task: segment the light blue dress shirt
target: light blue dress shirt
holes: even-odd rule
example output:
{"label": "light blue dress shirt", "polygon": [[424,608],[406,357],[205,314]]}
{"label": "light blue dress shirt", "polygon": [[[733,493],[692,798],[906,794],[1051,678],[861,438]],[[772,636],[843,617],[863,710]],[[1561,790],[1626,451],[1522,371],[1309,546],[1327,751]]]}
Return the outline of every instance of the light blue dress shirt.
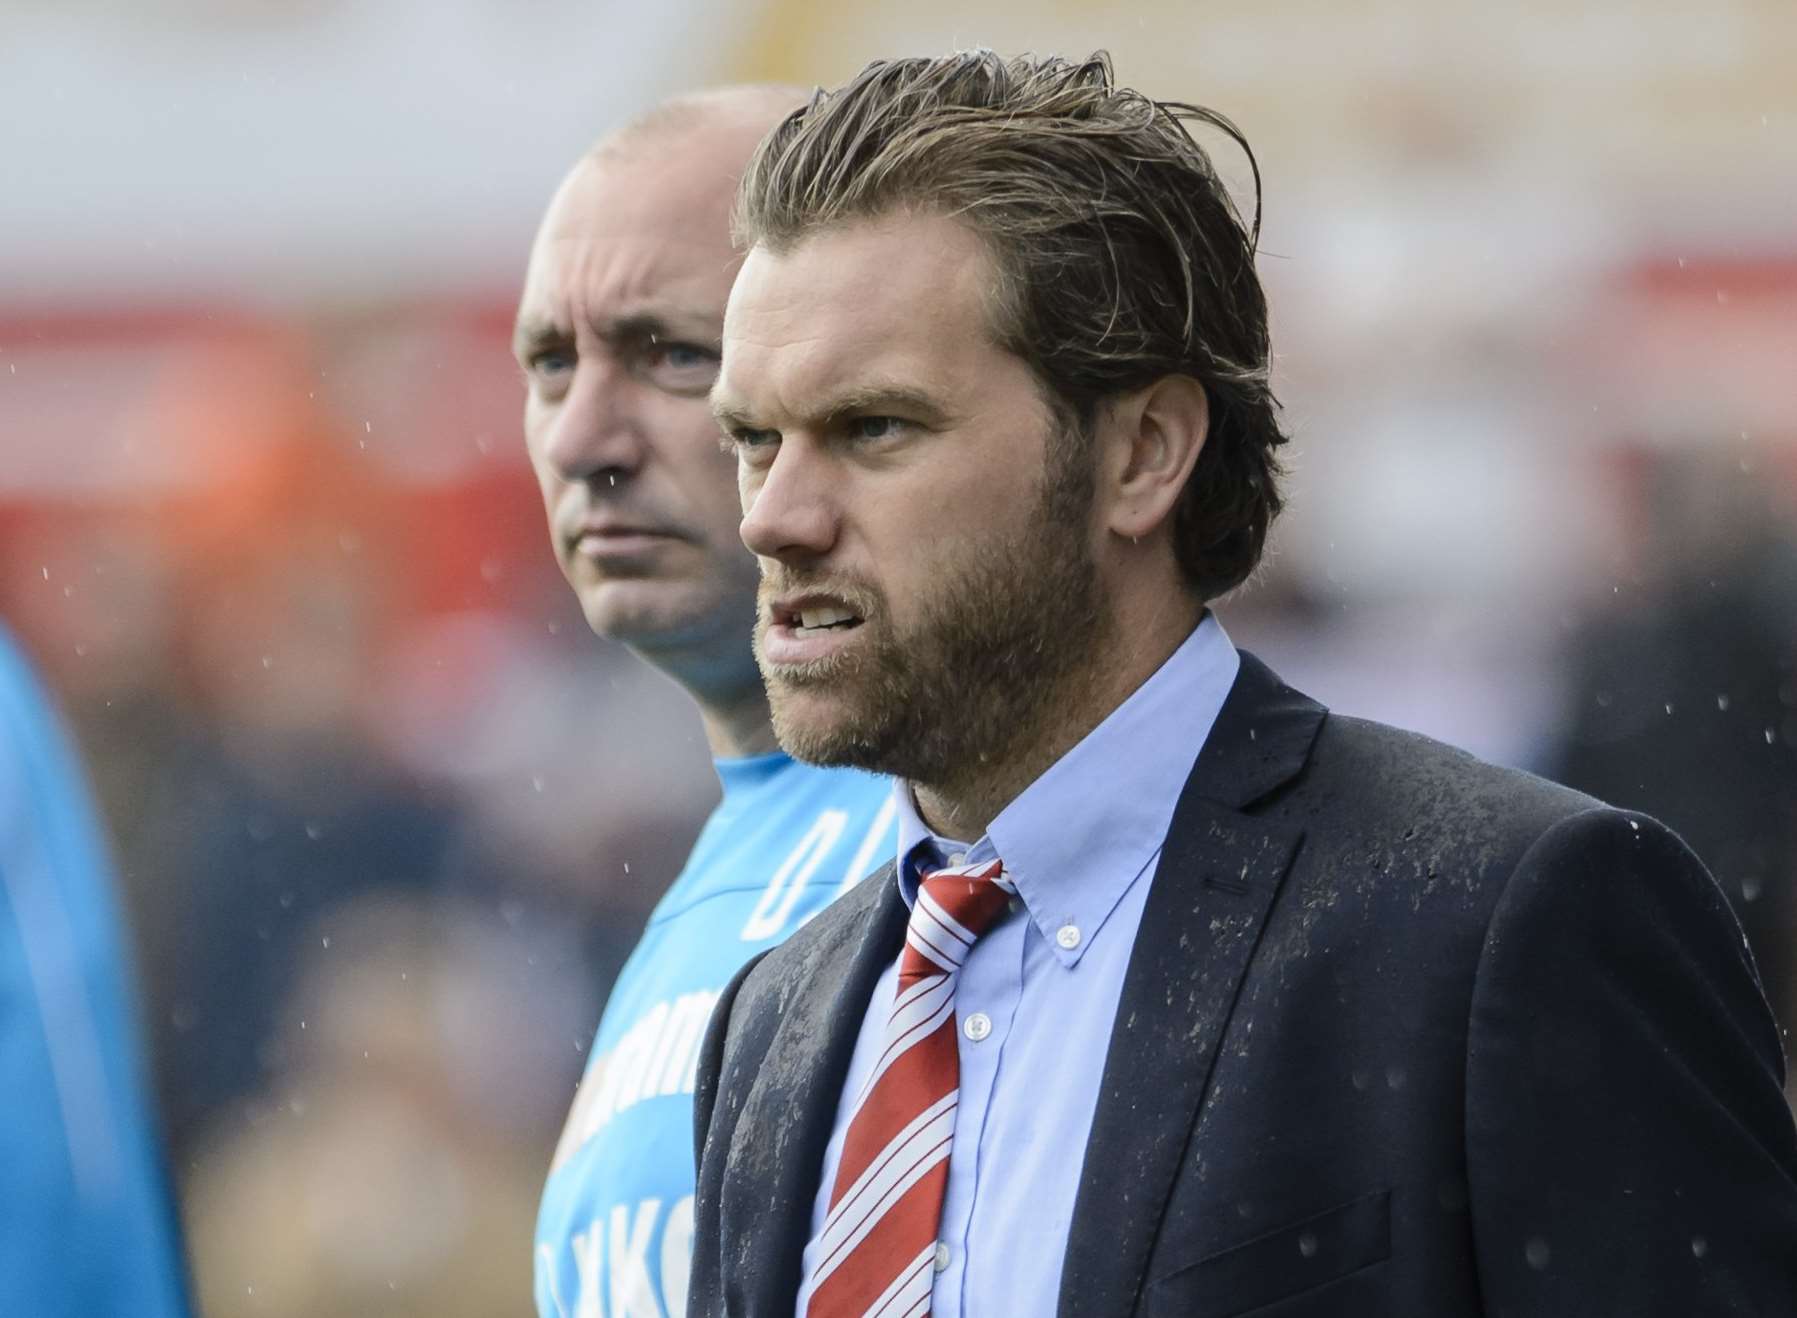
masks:
{"label": "light blue dress shirt", "polygon": [[[1180,791],[1238,673],[1239,657],[1219,623],[1209,613],[1172,657],[1104,721],[1003,810],[973,847],[929,833],[905,785],[897,784],[899,881],[907,905],[915,900],[920,868],[999,858],[1019,891],[1010,914],[976,943],[961,970],[956,995],[960,1090],[931,1299],[931,1318],[1027,1318],[1054,1314],[1071,1218],[1118,1001],[1153,873]],[[802,1273],[811,1276],[817,1238],[827,1214],[852,1101],[878,1058],[896,989],[897,961],[878,980],[862,1023],[825,1156]],[[802,1318],[811,1293],[808,1282],[799,1290],[797,1312]]]}

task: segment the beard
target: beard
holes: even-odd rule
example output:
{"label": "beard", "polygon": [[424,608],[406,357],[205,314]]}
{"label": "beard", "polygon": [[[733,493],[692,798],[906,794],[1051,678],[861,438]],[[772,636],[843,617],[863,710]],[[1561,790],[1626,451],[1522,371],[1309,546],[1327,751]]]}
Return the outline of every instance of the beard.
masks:
{"label": "beard", "polygon": [[902,630],[891,627],[881,594],[861,581],[776,569],[762,584],[764,597],[805,589],[825,591],[850,607],[871,631],[862,644],[810,663],[773,669],[762,663],[776,737],[793,757],[815,764],[857,767],[931,787],[945,787],[989,764],[1008,764],[1060,722],[1066,700],[1108,642],[1108,615],[1102,606],[1096,565],[1085,541],[1096,481],[1089,449],[1075,443],[1052,444],[1044,475],[1022,529],[1007,536],[950,541],[918,605],[916,622]]}

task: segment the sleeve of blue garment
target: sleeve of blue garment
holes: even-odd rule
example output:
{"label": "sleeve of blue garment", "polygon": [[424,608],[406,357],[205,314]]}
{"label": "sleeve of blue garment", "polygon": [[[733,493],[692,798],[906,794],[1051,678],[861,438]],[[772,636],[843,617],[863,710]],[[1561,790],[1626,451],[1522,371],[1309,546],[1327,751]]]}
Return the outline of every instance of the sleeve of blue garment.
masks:
{"label": "sleeve of blue garment", "polygon": [[77,1315],[177,1316],[185,1313],[185,1274],[135,1032],[130,970],[114,906],[111,871],[90,800],[70,745],[35,678],[5,636],[0,633],[0,1096],[0,1314],[55,1318]]}

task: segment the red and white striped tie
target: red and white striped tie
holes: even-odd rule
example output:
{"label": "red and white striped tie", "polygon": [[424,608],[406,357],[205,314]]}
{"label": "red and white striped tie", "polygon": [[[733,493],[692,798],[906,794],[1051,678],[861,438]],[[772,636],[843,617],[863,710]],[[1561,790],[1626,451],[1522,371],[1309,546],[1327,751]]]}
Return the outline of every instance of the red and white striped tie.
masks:
{"label": "red and white striped tie", "polygon": [[947,1179],[958,1094],[958,1049],[953,998],[959,969],[975,941],[998,918],[1014,888],[1002,875],[999,861],[932,872],[922,877],[908,927],[884,1049],[860,1096],[848,1126],[811,1282],[806,1318],[919,1318],[929,1312],[937,1233]]}

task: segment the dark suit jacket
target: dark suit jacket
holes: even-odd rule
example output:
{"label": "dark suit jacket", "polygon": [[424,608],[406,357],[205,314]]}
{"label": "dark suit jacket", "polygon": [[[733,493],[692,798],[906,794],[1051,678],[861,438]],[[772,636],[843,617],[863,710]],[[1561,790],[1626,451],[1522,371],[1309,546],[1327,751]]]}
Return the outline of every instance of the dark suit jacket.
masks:
{"label": "dark suit jacket", "polygon": [[[1182,793],[1152,884],[1114,1023],[1063,1262],[1060,1318],[1528,1315],[1797,1315],[1797,1134],[1783,1096],[1783,1052],[1737,924],[1707,871],[1663,826],[1407,733],[1330,714],[1245,654],[1237,681]],[[690,1315],[791,1318],[823,1152],[874,980],[900,947],[907,915],[888,865],[734,980],[718,1004],[700,1062],[696,1118],[700,1158]],[[1016,1223],[1016,1249],[1030,1249],[1029,1222]]]}

